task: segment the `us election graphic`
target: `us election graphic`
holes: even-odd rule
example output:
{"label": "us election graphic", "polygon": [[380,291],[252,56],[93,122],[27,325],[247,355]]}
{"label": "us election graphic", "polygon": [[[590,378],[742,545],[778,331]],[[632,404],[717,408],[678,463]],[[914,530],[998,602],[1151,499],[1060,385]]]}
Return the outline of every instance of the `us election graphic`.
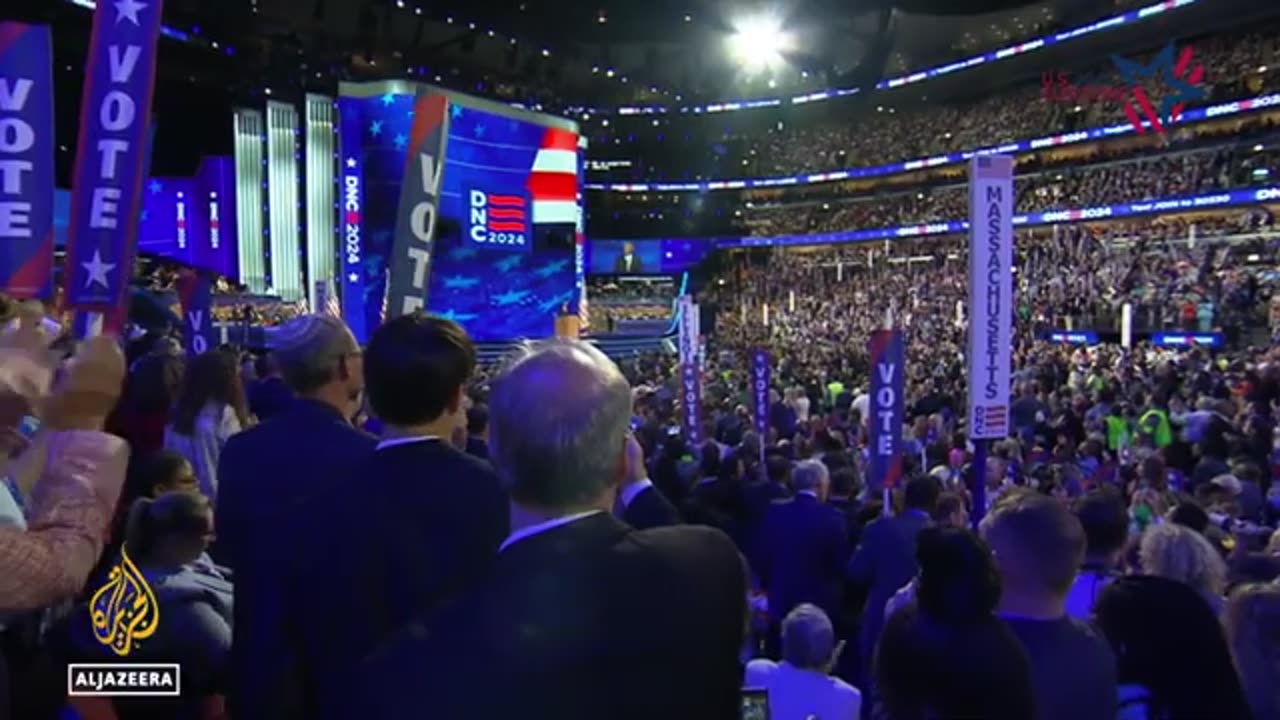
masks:
{"label": "us election graphic", "polygon": [[117,0],[100,2],[95,10],[82,104],[69,229],[66,285],[67,299],[74,308],[106,312],[121,304],[131,270],[133,244],[141,207],[150,114],[162,1]]}

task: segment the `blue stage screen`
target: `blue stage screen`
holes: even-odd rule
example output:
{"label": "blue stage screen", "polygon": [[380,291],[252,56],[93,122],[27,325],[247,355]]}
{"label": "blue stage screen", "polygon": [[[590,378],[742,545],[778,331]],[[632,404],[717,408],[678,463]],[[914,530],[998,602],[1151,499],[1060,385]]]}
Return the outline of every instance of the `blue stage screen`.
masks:
{"label": "blue stage screen", "polygon": [[[586,246],[588,273],[595,275],[672,275],[688,271],[716,249],[716,238],[656,238],[632,240],[590,239]],[[630,247],[631,260],[629,265],[625,258],[628,252]]]}
{"label": "blue stage screen", "polygon": [[[450,94],[449,126],[435,243],[433,247],[428,296],[428,310],[461,323],[475,341],[497,341],[553,335],[558,314],[576,311],[575,236],[580,205],[577,197],[577,132],[573,131],[573,162],[561,155],[549,162],[550,133],[566,133],[519,111],[472,107],[480,102]],[[347,253],[344,268],[344,314],[362,341],[380,322],[388,255],[391,247],[415,99],[414,95],[390,93],[365,97],[340,98],[342,154],[348,173],[360,171],[359,253]],[[539,178],[549,165],[566,177],[572,172],[573,194],[567,202],[574,213],[548,212]],[[482,200],[487,220],[477,225],[471,207]]]}

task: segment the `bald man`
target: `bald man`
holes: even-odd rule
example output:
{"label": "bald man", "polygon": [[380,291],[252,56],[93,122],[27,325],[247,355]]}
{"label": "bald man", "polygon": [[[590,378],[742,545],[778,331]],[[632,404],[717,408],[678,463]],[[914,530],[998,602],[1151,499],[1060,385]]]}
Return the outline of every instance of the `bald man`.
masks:
{"label": "bald man", "polygon": [[489,405],[491,459],[511,498],[511,528],[488,578],[431,621],[413,624],[367,663],[355,681],[359,689],[346,717],[373,718],[434,717],[462,720],[505,718],[554,718],[558,720],[672,720],[737,717],[742,676],[738,655],[747,621],[745,569],[733,542],[720,531],[700,525],[635,530],[610,514],[627,471],[631,389],[615,364],[590,344],[562,340],[526,345],[493,382]]}

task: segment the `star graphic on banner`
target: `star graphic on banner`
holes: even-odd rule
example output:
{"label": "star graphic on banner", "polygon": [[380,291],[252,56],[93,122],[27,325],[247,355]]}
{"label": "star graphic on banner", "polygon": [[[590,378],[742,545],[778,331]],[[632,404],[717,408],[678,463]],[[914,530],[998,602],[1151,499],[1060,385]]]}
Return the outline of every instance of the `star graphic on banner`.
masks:
{"label": "star graphic on banner", "polygon": [[104,288],[110,288],[109,282],[106,274],[118,266],[115,264],[103,262],[99,251],[95,250],[91,261],[86,263],[81,263],[88,273],[88,278],[86,279],[85,288],[88,288],[95,283],[99,284]]}
{"label": "star graphic on banner", "polygon": [[138,14],[141,10],[147,7],[147,5],[136,0],[119,0],[114,3],[117,11],[117,16],[116,20],[117,24],[123,19],[127,19],[136,26],[140,25]]}
{"label": "star graphic on banner", "polygon": [[485,127],[482,125],[476,124],[473,129],[473,132],[476,137],[484,137],[485,131]]}
{"label": "star graphic on banner", "polygon": [[348,168],[356,168],[357,163],[354,157],[350,157],[352,158],[348,158],[346,164]]}
{"label": "star graphic on banner", "polygon": [[154,195],[160,193],[163,187],[161,183],[158,180],[152,179],[148,186],[149,192]]}
{"label": "star graphic on banner", "polygon": [[456,119],[461,117],[463,113],[463,109],[460,105],[452,104],[450,108],[451,117]]}
{"label": "star graphic on banner", "polygon": [[144,222],[148,220],[149,216],[149,210],[143,209],[140,214],[140,220]]}
{"label": "star graphic on banner", "polygon": [[1159,109],[1159,116],[1165,123],[1172,120],[1173,108],[1178,105],[1205,98],[1207,94],[1205,88],[1195,85],[1177,74],[1174,43],[1170,42],[1160,52],[1155,55],[1149,65],[1113,55],[1113,61],[1126,83],[1135,88],[1140,87],[1142,79],[1159,77],[1164,85],[1175,92],[1162,98]]}
{"label": "star graphic on banner", "polygon": [[381,96],[381,101],[384,106],[389,106],[395,104],[395,97],[392,93],[388,93]]}
{"label": "star graphic on banner", "polygon": [[348,280],[353,283],[358,282],[359,280],[359,275],[355,273],[350,273],[348,276]]}
{"label": "star graphic on banner", "polygon": [[402,133],[396,135],[393,142],[396,149],[404,149],[407,145],[407,137]]}
{"label": "star graphic on banner", "polygon": [[383,122],[381,121],[373,121],[370,126],[369,131],[372,135],[376,136],[380,136],[382,132]]}

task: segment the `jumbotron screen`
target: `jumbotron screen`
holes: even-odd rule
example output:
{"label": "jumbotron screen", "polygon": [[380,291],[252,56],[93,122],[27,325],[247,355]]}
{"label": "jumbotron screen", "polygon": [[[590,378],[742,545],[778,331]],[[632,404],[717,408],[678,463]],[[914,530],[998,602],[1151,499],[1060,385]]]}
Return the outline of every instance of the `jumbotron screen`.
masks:
{"label": "jumbotron screen", "polygon": [[581,218],[579,136],[574,123],[428,87],[395,82],[372,85],[343,85],[340,101],[340,201],[343,205],[343,314],[361,341],[380,323],[388,266],[406,164],[406,153],[413,127],[416,92],[445,94],[449,99],[442,179],[428,285],[428,310],[459,322],[478,342],[552,336],[557,315],[578,312],[584,270],[578,230]]}

